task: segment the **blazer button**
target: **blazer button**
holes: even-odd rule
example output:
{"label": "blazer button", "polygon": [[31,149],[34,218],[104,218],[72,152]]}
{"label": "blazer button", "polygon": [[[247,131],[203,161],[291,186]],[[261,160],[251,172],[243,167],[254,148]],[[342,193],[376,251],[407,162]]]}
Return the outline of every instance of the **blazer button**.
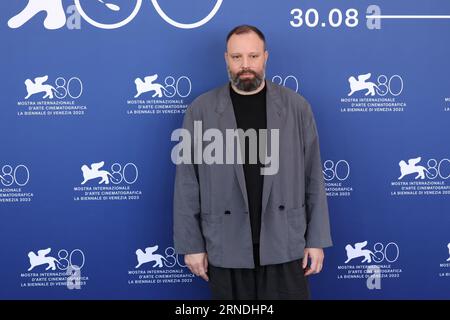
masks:
{"label": "blazer button", "polygon": [[284,210],[285,208],[285,206],[284,205],[280,205],[279,208],[279,210]]}
{"label": "blazer button", "polygon": [[232,213],[228,210],[227,210],[223,213],[226,214],[230,214]]}

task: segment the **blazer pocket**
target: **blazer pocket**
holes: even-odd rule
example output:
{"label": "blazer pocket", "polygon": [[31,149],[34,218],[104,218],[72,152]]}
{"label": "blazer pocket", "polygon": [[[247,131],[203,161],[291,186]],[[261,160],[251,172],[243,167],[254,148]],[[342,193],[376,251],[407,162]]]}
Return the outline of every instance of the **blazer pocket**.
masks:
{"label": "blazer pocket", "polygon": [[289,247],[290,251],[293,256],[299,257],[303,255],[303,251],[305,244],[306,220],[306,216],[305,207],[294,208],[287,211],[287,215],[288,225],[288,229]]}
{"label": "blazer pocket", "polygon": [[203,236],[205,240],[206,249],[208,256],[208,260],[214,265],[220,265],[222,258],[222,248],[223,244],[222,229],[222,216],[208,213],[201,213],[200,217]]}

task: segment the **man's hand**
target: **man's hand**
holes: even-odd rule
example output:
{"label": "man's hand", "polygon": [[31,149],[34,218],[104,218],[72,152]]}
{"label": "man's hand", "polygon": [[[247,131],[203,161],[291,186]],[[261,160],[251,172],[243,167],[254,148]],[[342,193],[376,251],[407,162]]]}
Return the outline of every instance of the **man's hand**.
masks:
{"label": "man's hand", "polygon": [[208,265],[207,254],[205,253],[197,253],[195,254],[186,254],[184,258],[185,262],[185,263],[192,273],[202,278],[206,281],[210,281],[207,275]]}
{"label": "man's hand", "polygon": [[[323,264],[324,257],[324,253],[322,248],[305,248],[304,251],[303,263],[302,266],[304,270],[305,274],[305,276],[307,276],[321,272]],[[311,261],[310,267],[308,267],[308,259],[312,260]]]}

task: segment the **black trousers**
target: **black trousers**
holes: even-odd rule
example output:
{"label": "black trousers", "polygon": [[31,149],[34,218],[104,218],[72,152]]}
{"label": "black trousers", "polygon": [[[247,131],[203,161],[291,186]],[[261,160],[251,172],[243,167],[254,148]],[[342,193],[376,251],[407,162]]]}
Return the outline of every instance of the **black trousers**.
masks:
{"label": "black trousers", "polygon": [[259,257],[259,246],[254,244],[255,269],[239,269],[223,268],[210,265],[208,267],[209,284],[213,300],[306,300],[310,298],[309,286],[301,265],[302,259],[275,265],[260,266]]}

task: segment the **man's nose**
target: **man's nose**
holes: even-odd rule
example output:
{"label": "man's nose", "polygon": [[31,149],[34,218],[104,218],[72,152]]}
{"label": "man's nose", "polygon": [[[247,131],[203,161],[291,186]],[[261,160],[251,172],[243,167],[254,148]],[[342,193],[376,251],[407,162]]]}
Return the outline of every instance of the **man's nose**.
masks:
{"label": "man's nose", "polygon": [[242,61],[242,65],[240,66],[244,69],[247,69],[249,66],[249,59],[247,57],[243,57]]}

